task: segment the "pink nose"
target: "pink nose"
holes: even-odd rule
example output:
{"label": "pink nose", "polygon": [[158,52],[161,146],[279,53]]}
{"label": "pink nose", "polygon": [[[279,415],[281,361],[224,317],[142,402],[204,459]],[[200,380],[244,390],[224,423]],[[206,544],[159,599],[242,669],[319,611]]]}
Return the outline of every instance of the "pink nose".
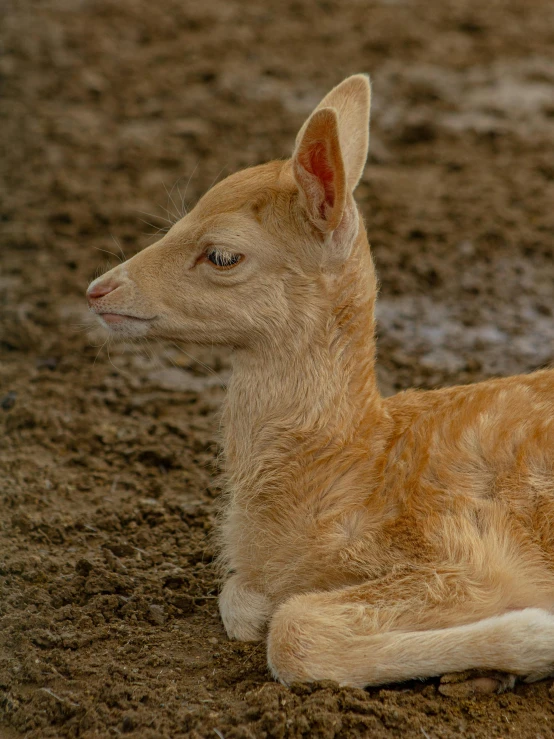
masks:
{"label": "pink nose", "polygon": [[87,297],[90,302],[96,299],[103,297],[116,289],[120,285],[116,283],[105,282],[107,283],[99,283],[91,287],[87,290]]}

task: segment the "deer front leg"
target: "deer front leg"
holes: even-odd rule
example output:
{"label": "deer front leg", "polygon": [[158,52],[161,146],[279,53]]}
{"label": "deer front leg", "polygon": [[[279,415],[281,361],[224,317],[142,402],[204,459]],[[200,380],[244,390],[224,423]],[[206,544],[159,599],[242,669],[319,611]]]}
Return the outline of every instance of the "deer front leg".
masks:
{"label": "deer front leg", "polygon": [[219,598],[219,607],[222,620],[229,638],[241,641],[260,641],[264,636],[272,608],[269,599],[263,594],[253,589],[240,579],[240,575],[234,574],[227,581],[222,588]]}
{"label": "deer front leg", "polygon": [[283,683],[331,679],[348,686],[363,687],[476,669],[502,671],[534,680],[546,676],[554,670],[554,616],[542,609],[532,607],[507,612],[498,593],[471,587],[460,583],[451,591],[448,578],[435,573],[434,580],[402,578],[397,584],[395,601],[387,600],[394,590],[389,583],[379,589],[379,583],[350,587],[335,591],[313,593],[293,596],[276,610],[271,621],[268,640],[268,662],[273,675]]}

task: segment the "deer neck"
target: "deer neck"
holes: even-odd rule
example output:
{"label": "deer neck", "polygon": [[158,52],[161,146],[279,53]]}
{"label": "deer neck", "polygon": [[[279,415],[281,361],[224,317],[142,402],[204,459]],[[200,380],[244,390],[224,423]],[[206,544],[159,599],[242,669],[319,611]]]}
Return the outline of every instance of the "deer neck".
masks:
{"label": "deer neck", "polygon": [[351,255],[339,275],[327,278],[325,303],[317,308],[299,331],[291,330],[290,336],[258,351],[236,351],[233,362],[234,366],[223,415],[224,450],[228,478],[232,489],[254,494],[262,486],[266,491],[271,481],[278,479],[282,488],[287,469],[298,479],[298,464],[302,465],[302,456],[326,458],[331,462],[367,429],[379,426],[384,412],[375,377],[374,306],[376,291],[376,280],[365,231],[361,228]]}

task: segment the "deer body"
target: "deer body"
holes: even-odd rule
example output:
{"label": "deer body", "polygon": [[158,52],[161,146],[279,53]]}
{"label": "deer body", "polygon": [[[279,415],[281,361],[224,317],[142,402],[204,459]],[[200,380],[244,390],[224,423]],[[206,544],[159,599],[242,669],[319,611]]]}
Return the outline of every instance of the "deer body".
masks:
{"label": "deer body", "polygon": [[282,682],[328,678],[360,686],[475,668],[498,669],[536,680],[554,670],[554,428],[554,371],[429,392],[409,391],[384,400],[375,381],[374,309],[376,280],[365,229],[352,196],[366,159],[370,88],[365,77],[357,75],[333,89],[300,130],[292,161],[271,163],[234,175],[215,187],[162,240],[92,283],[88,291],[91,308],[115,334],[227,344],[233,347],[233,372],[223,413],[223,443],[228,485],[219,533],[220,563],[225,580],[219,606],[229,637],[247,640],[267,638],[269,666]]}

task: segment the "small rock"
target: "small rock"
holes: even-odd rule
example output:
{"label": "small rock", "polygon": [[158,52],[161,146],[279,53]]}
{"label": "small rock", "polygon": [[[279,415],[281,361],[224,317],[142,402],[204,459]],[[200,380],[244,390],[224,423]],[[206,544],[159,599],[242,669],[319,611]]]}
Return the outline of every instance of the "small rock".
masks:
{"label": "small rock", "polygon": [[98,93],[102,92],[106,89],[107,85],[106,79],[99,74],[91,70],[85,70],[82,74],[82,81],[86,89],[92,92]]}
{"label": "small rock", "polygon": [[36,528],[35,522],[29,517],[27,513],[23,512],[12,515],[12,527],[17,528],[24,533],[26,533]]}
{"label": "small rock", "polygon": [[163,625],[166,620],[166,615],[163,606],[157,605],[150,605],[148,611],[150,620],[159,625]]}
{"label": "small rock", "polygon": [[209,134],[211,129],[209,123],[200,118],[184,118],[176,121],[173,125],[173,132],[175,135],[187,137],[188,136],[194,137]]}
{"label": "small rock", "polygon": [[36,364],[37,369],[45,368],[51,370],[51,371],[55,370],[58,364],[58,360],[54,357],[46,357],[37,359]]}
{"label": "small rock", "polygon": [[136,722],[133,716],[128,715],[123,718],[122,725],[122,733],[129,733],[134,730],[136,726]]}
{"label": "small rock", "polygon": [[93,564],[85,558],[81,558],[77,563],[75,567],[77,573],[83,577],[87,577],[94,568]]}
{"label": "small rock", "polygon": [[186,572],[180,568],[176,568],[164,575],[163,586],[171,590],[177,590],[188,584],[190,579]]}
{"label": "small rock", "polygon": [[192,595],[177,593],[178,594],[169,593],[167,597],[167,602],[180,610],[184,614],[192,614],[196,609],[195,601]]}
{"label": "small rock", "polygon": [[125,566],[113,552],[108,548],[104,548],[103,551],[104,558],[108,567],[115,572],[125,572],[128,570]]}
{"label": "small rock", "polygon": [[404,124],[399,130],[397,136],[400,142],[408,145],[429,142],[434,140],[437,135],[437,129],[433,121],[425,117],[415,115],[410,119],[406,120]]}
{"label": "small rock", "polygon": [[162,510],[162,506],[158,500],[153,498],[143,498],[138,501],[139,507],[145,509],[158,509]]}
{"label": "small rock", "polygon": [[61,640],[59,636],[46,629],[35,629],[28,633],[31,642],[38,646],[46,648],[52,648],[58,646]]}
{"label": "small rock", "polygon": [[16,398],[16,394],[14,391],[10,391],[4,396],[0,402],[0,406],[1,406],[3,410],[10,410],[15,404]]}

